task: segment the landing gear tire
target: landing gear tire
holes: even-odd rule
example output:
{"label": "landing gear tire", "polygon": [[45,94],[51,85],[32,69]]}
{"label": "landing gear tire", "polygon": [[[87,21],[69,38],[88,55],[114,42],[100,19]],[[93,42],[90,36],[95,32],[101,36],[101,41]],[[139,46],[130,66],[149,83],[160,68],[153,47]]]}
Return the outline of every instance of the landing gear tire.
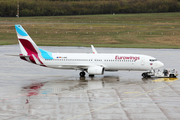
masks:
{"label": "landing gear tire", "polygon": [[146,78],[151,77],[146,74],[148,73],[144,73],[142,74],[143,78]]}
{"label": "landing gear tire", "polygon": [[85,77],[85,72],[81,72],[79,73],[80,77]]}
{"label": "landing gear tire", "polygon": [[176,77],[172,74],[170,74],[170,78],[174,78]]}
{"label": "landing gear tire", "polygon": [[92,74],[90,75],[88,76],[90,77],[94,77],[94,75]]}

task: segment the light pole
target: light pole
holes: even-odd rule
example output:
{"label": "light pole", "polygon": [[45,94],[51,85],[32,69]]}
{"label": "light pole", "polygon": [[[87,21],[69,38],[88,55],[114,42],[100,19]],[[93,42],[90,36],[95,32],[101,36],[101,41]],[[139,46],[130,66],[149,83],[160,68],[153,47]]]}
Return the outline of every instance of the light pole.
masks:
{"label": "light pole", "polygon": [[16,17],[20,18],[19,17],[19,0],[17,2],[17,13]]}

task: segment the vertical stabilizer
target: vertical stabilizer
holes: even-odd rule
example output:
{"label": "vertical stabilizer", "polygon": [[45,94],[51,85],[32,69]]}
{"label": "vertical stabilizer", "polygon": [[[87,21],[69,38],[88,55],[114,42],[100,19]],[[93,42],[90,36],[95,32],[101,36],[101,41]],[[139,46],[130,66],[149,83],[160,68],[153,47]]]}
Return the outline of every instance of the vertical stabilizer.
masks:
{"label": "vertical stabilizer", "polygon": [[[43,58],[44,54],[45,53],[41,53],[42,49],[40,51],[40,47],[39,49],[38,47],[28,34],[23,28],[21,25],[15,25],[15,27],[19,43],[21,51],[20,58],[22,59],[30,62],[33,63],[40,65],[43,65],[42,61],[41,61],[44,57]],[[46,52],[45,49],[44,51]]]}
{"label": "vertical stabilizer", "polygon": [[21,25],[15,25],[15,27],[17,34],[18,39],[21,51],[22,54],[25,55],[36,54],[37,56],[39,52],[40,52],[38,48],[38,47],[31,38],[28,34],[23,28]]}

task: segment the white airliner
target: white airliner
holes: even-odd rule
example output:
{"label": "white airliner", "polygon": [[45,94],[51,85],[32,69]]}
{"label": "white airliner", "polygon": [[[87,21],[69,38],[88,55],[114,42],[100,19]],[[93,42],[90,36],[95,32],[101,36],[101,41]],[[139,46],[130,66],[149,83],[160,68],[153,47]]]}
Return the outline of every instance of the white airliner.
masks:
{"label": "white airliner", "polygon": [[156,59],[156,58],[150,56],[137,54],[101,54],[97,53],[96,49],[91,45],[93,53],[92,54],[78,53],[52,53],[39,48],[24,29],[21,25],[15,25],[15,27],[17,34],[21,51],[20,58],[29,62],[32,63],[42,66],[51,68],[62,69],[69,69],[80,70],[80,77],[84,77],[86,72],[90,75],[88,76],[100,75],[104,74],[104,71],[116,71],[120,70],[135,71],[145,71],[153,69],[156,69],[163,66],[164,64]]}

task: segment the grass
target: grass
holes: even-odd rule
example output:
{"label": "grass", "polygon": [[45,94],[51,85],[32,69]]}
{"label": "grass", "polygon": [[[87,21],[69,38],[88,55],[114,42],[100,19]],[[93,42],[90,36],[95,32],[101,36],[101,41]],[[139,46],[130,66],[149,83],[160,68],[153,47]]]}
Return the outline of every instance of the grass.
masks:
{"label": "grass", "polygon": [[0,45],[11,44],[16,44],[18,43],[16,34],[14,26],[16,24],[21,24],[31,37],[38,45],[53,46],[88,46],[88,47],[92,44],[97,47],[112,47],[135,48],[180,48],[180,13],[150,13],[146,14],[127,14],[105,15],[92,15],[70,16],[54,16],[32,17],[22,17],[18,18],[6,17],[0,17]]}

